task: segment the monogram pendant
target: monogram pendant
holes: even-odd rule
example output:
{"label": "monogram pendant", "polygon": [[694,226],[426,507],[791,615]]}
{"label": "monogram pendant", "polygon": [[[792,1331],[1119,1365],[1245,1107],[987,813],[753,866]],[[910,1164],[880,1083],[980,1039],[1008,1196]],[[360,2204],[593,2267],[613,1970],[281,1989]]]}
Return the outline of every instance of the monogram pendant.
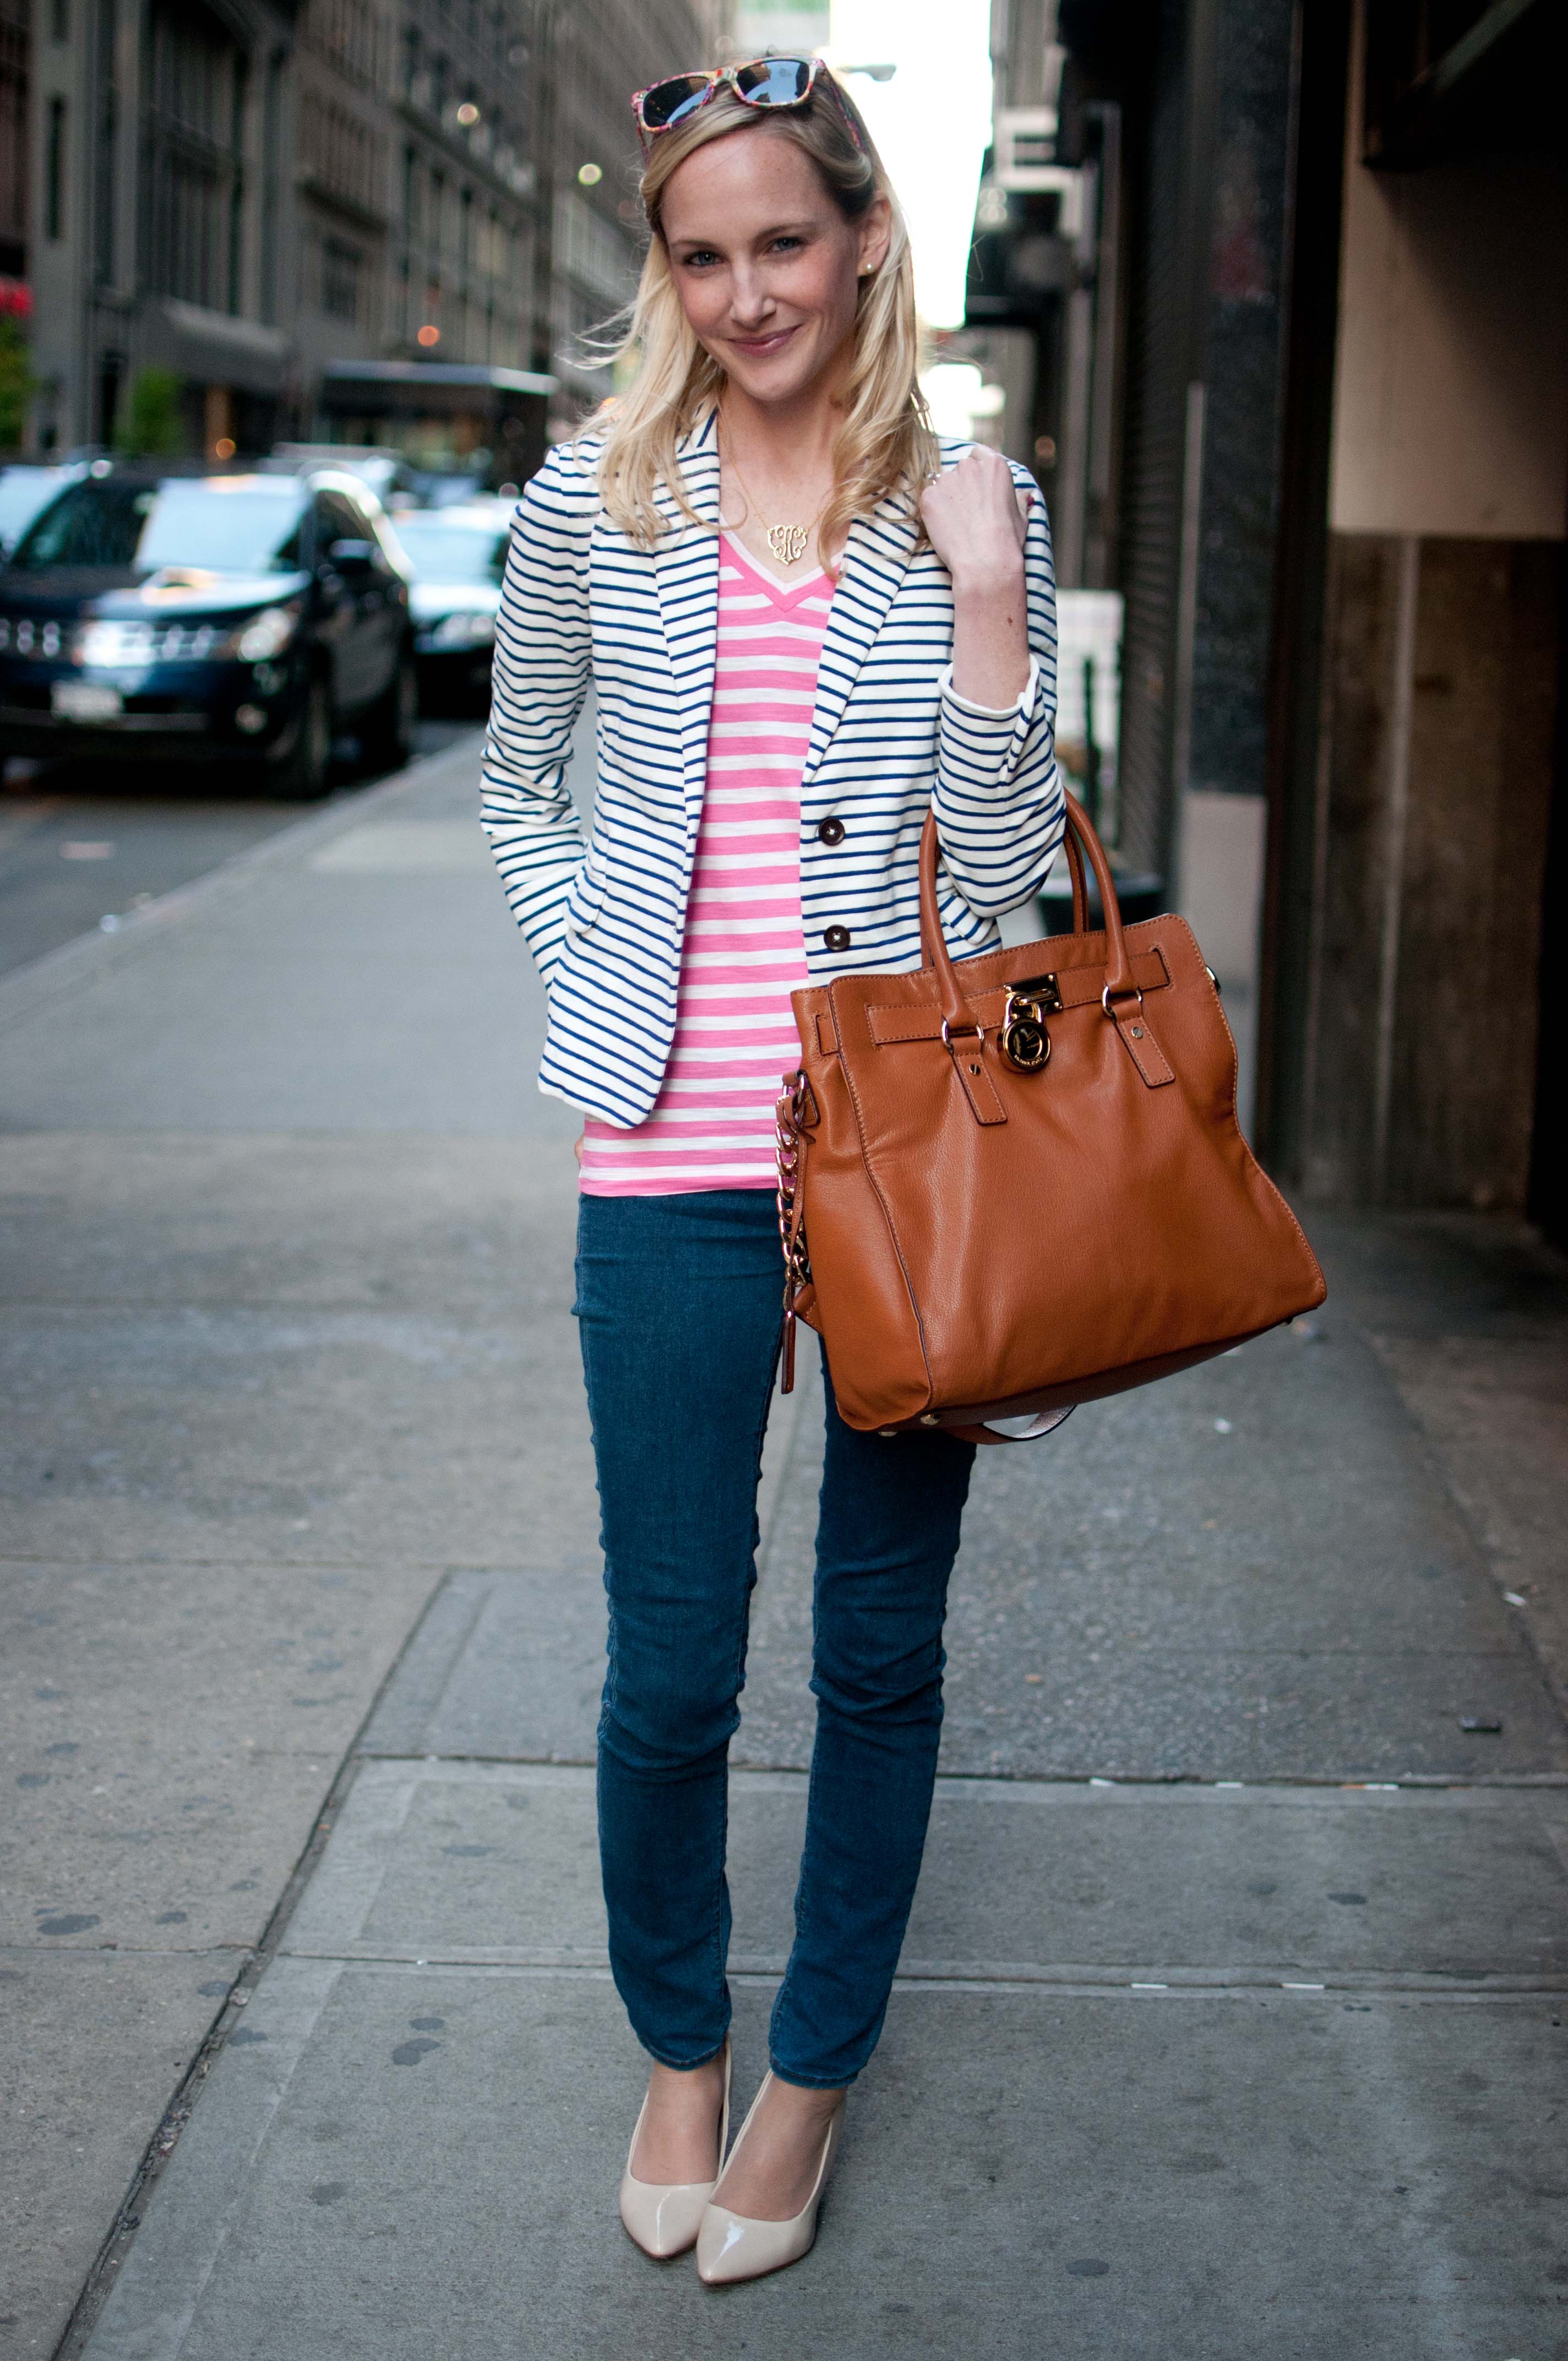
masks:
{"label": "monogram pendant", "polygon": [[797,562],[806,551],[808,538],[807,529],[797,524],[779,524],[769,528],[766,536],[772,551],[782,565],[791,566]]}

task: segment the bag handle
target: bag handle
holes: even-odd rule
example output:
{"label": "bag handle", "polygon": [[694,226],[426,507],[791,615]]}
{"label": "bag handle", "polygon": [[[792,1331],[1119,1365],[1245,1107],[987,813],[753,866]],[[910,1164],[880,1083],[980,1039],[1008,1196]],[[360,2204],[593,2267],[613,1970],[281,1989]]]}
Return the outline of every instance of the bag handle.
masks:
{"label": "bag handle", "polygon": [[1064,835],[1064,847],[1067,856],[1072,892],[1072,931],[1075,936],[1089,932],[1089,907],[1083,858],[1076,835],[1069,828]]}
{"label": "bag handle", "polygon": [[[1082,874],[1082,855],[1086,853],[1099,889],[1103,915],[1106,950],[1104,1004],[1136,994],[1113,878],[1102,844],[1081,805],[1069,794],[1065,795],[1069,866],[1073,873],[1074,934],[1085,933],[1087,914]],[[934,970],[945,1023],[951,1032],[973,1032],[975,1027],[942,933],[937,898],[938,835],[934,811],[927,813],[923,828],[919,862],[921,946],[924,963]]]}

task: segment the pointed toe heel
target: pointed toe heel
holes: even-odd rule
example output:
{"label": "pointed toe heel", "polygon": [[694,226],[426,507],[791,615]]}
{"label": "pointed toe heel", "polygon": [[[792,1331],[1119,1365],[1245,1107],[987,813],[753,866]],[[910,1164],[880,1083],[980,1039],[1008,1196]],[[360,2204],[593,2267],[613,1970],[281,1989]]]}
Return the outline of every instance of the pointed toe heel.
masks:
{"label": "pointed toe heel", "polygon": [[[847,2105],[841,2098],[828,2122],[813,2190],[806,2206],[793,2218],[782,2221],[756,2220],[736,2213],[721,2204],[709,2202],[702,2214],[696,2242],[697,2276],[707,2286],[720,2286],[760,2277],[787,2267],[806,2254],[814,2243],[821,2198],[839,2145]],[[737,2152],[772,2078],[769,2072],[734,2143]]]}
{"label": "pointed toe heel", "polygon": [[[632,2175],[631,2166],[647,2108],[646,2096],[636,2122],[620,2189],[619,2205],[621,2223],[633,2242],[651,2258],[666,2261],[690,2250],[696,2242],[703,2217],[718,2179],[697,2183],[661,2184],[641,2181]],[[721,2169],[729,2124],[731,2059],[728,2039],[724,2050],[724,2092],[718,2141],[718,2159]]]}

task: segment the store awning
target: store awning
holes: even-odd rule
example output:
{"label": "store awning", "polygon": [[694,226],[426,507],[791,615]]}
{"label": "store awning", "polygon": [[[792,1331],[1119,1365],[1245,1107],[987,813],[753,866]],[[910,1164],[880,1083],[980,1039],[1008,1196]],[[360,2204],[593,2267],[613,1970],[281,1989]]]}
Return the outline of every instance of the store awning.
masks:
{"label": "store awning", "polygon": [[404,360],[345,360],[325,362],[323,371],[323,391],[339,394],[353,388],[375,389],[384,396],[404,389],[414,394],[436,394],[443,390],[548,396],[555,390],[558,380],[552,375],[497,366]]}

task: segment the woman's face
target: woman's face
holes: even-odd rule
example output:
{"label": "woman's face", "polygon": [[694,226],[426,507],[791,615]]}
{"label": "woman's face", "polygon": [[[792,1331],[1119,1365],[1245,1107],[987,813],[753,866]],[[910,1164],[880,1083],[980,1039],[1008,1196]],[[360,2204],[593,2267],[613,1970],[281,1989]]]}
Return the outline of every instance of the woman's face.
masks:
{"label": "woman's face", "polygon": [[761,128],[736,132],[696,149],[674,172],[663,193],[663,227],[675,287],[695,335],[737,388],[763,406],[787,405],[810,390],[839,360],[853,327],[861,272],[879,267],[888,249],[891,223],[887,200],[879,197],[858,224],[845,221],[810,158],[792,139]]}

